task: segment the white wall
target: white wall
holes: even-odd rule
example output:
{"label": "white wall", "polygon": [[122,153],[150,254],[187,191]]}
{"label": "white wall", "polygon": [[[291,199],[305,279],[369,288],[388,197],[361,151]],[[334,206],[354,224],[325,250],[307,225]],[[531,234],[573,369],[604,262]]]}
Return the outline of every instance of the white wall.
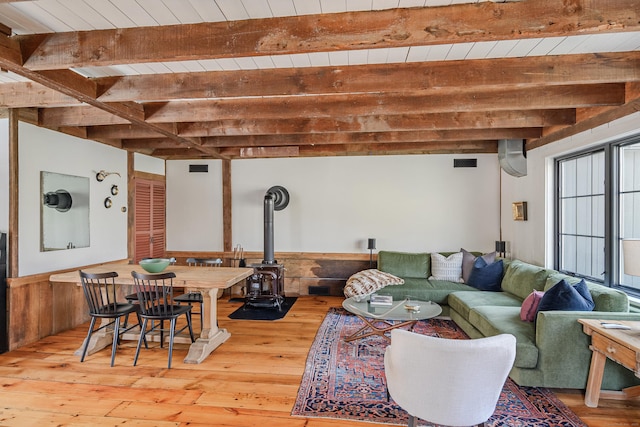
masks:
{"label": "white wall", "polygon": [[[125,151],[23,123],[19,124],[19,272],[20,276],[127,258],[127,213],[121,211],[121,207],[127,207],[127,156]],[[40,171],[46,171],[86,177],[90,177],[90,247],[48,252],[40,252],[40,206],[42,199],[40,192]],[[104,208],[104,199],[109,195],[112,184],[118,184],[119,194],[113,197],[113,207],[109,209]],[[109,172],[118,172],[122,176],[110,175],[102,182],[98,182],[95,178],[97,172],[104,169]]]}
{"label": "white wall", "polygon": [[0,118],[0,231],[8,232],[9,216],[9,157],[8,159],[9,140],[8,119],[4,118]]}
{"label": "white wall", "polygon": [[[366,252],[366,238],[377,238],[377,249],[412,251],[457,250],[461,247],[487,251],[492,250],[498,235],[498,162],[496,154],[471,156],[437,155],[309,158],[232,160],[233,245],[241,244],[246,251],[263,251],[263,203],[265,192],[273,185],[282,185],[290,192],[291,202],[287,208],[274,214],[275,252]],[[168,250],[222,250],[221,206],[220,161],[210,161],[210,174],[189,174],[187,164],[196,162],[167,161],[167,216]],[[453,168],[453,158],[478,158],[478,168]],[[189,220],[177,222],[185,214]]]}
{"label": "white wall", "polygon": [[165,175],[165,163],[163,159],[157,158],[150,156],[138,153],[134,153],[134,170],[142,172],[150,173],[158,175]]}
{"label": "white wall", "polygon": [[[553,175],[554,159],[563,155],[622,138],[640,132],[640,112],[560,141],[527,152],[528,175],[517,179],[502,172],[502,221],[503,239],[506,241],[512,257],[524,260],[539,265],[553,267],[553,247],[554,191],[553,187],[555,179]],[[511,202],[528,201],[528,221],[512,221]]]}
{"label": "white wall", "polygon": [[[166,166],[166,189],[167,249],[179,251],[221,251],[223,247],[222,176],[222,162],[218,160],[189,160],[187,161],[167,161]],[[189,173],[189,164],[208,165],[208,173]]]}

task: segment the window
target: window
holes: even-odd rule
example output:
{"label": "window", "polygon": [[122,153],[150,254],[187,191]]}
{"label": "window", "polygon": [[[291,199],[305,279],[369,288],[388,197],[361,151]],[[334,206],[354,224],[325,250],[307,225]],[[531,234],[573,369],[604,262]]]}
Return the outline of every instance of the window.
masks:
{"label": "window", "polygon": [[561,249],[559,259],[559,269],[598,281],[604,281],[604,274],[605,220],[604,216],[605,196],[604,151],[600,151],[562,160],[559,164],[559,205],[560,217],[558,234]]}
{"label": "window", "polygon": [[[620,246],[622,238],[640,238],[640,143],[621,147],[620,178],[620,188],[618,197],[619,201],[619,222]],[[640,292],[640,277],[627,275],[623,271],[622,255],[618,264],[621,278],[620,284]],[[619,247],[620,254],[623,250]],[[636,261],[640,263],[640,259]]]}
{"label": "window", "polygon": [[556,226],[557,245],[556,268],[561,271],[610,286],[619,286],[630,293],[640,295],[640,278],[624,274],[622,259],[622,238],[640,238],[640,135],[630,139],[613,143],[588,151],[558,159],[556,163],[557,181]]}

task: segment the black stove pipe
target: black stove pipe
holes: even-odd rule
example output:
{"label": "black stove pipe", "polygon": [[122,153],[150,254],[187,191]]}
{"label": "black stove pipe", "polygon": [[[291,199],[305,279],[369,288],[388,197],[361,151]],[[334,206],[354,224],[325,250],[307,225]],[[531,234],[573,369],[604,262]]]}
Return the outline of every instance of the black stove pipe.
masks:
{"label": "black stove pipe", "polygon": [[274,224],[273,220],[274,208],[274,195],[268,191],[264,198],[264,257],[263,264],[276,264],[274,257],[274,230],[273,226]]}
{"label": "black stove pipe", "polygon": [[274,258],[274,210],[278,211],[286,208],[289,202],[289,193],[283,186],[274,186],[267,191],[264,197],[264,255],[263,264],[278,264]]}

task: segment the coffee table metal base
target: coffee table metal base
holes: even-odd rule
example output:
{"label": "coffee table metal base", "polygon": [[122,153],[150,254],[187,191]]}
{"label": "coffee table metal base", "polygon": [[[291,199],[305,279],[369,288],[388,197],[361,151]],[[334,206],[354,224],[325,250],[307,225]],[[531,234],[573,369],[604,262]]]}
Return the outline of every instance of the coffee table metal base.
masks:
{"label": "coffee table metal base", "polygon": [[[358,314],[355,315],[362,320],[365,324],[361,329],[349,336],[344,338],[345,343],[371,336],[378,335],[383,337],[390,341],[390,337],[385,334],[385,333],[394,329],[409,326],[411,331],[417,320],[399,321],[395,322],[386,320],[376,319],[370,320]],[[379,327],[381,324],[386,326]]]}

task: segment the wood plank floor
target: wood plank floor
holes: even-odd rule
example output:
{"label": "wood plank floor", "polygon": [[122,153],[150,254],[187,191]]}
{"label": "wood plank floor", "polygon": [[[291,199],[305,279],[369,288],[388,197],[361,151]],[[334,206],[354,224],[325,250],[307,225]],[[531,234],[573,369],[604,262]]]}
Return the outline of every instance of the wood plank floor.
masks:
{"label": "wood plank floor", "polygon": [[[73,353],[82,343],[87,325],[42,340],[34,344],[0,355],[0,426],[100,426],[113,425],[146,426],[321,427],[371,427],[371,423],[291,417],[290,413],[304,369],[307,353],[328,307],[341,305],[341,297],[300,297],[285,319],[273,322],[230,320],[226,316],[242,304],[227,302],[225,297],[219,300],[219,324],[231,332],[232,337],[200,365],[182,364],[188,346],[176,343],[172,370],[166,369],[167,351],[154,344],[151,350],[142,350],[137,367],[132,366],[135,347],[134,342],[125,342],[119,347],[114,368],[109,367],[110,351],[106,349],[88,357],[83,364]],[[598,409],[584,407],[582,392],[558,391],[559,397],[590,426],[640,426],[640,399],[629,401],[602,401]]]}

